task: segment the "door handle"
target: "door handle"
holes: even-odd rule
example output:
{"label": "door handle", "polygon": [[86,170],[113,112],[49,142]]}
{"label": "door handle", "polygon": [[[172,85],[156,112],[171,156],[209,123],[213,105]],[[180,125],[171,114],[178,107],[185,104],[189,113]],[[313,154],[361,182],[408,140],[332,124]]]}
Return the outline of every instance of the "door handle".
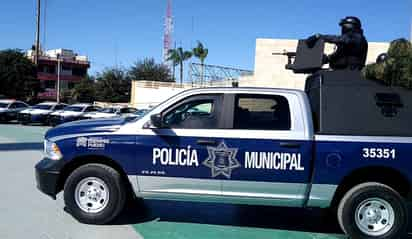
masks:
{"label": "door handle", "polygon": [[280,145],[280,147],[287,148],[299,148],[301,147],[301,143],[291,142],[281,142]]}
{"label": "door handle", "polygon": [[199,139],[198,141],[197,139],[197,144],[200,145],[212,146],[216,146],[217,145],[217,141],[213,140],[211,140]]}

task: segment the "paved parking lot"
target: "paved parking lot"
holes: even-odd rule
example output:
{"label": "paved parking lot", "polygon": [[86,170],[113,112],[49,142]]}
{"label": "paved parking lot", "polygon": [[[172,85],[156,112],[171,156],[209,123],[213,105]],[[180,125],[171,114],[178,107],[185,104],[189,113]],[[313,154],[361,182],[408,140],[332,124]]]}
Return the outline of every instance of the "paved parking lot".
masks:
{"label": "paved parking lot", "polygon": [[200,238],[223,238],[227,239],[234,238],[238,239],[247,238],[280,238],[285,239],[300,238],[304,239],[308,238],[337,239],[343,237],[336,222],[322,222],[319,210],[309,210],[255,206],[243,206],[219,204],[178,202],[168,201],[140,201],[127,206],[121,216],[110,225],[96,226],[80,224],[64,211],[64,206],[60,193],[58,200],[54,201],[37,190],[35,184],[33,166],[42,158],[42,137],[47,128],[36,126],[23,126],[12,124],[0,125],[0,180],[3,184],[0,188],[0,238],[35,238],[50,239],[119,238],[150,238],[156,239],[165,238],[178,239]]}

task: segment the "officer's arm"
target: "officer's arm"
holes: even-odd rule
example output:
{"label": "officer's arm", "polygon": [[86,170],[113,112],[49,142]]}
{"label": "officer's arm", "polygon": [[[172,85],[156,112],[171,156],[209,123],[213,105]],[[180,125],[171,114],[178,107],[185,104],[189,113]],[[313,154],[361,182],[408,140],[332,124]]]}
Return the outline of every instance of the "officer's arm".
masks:
{"label": "officer's arm", "polygon": [[348,42],[348,38],[344,36],[330,35],[319,35],[319,38],[324,40],[324,41],[328,43],[339,44],[344,44]]}

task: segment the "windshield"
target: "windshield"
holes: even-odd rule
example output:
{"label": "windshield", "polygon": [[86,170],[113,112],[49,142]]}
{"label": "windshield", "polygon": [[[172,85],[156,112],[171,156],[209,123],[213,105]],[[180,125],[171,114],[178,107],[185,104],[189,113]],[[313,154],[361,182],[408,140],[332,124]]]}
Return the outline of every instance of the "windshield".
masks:
{"label": "windshield", "polygon": [[117,109],[115,108],[105,108],[100,110],[99,111],[99,112],[106,113],[116,113]]}
{"label": "windshield", "polygon": [[84,108],[85,107],[75,106],[70,106],[66,107],[62,110],[67,111],[82,112]]}
{"label": "windshield", "polygon": [[145,109],[143,110],[137,110],[134,114],[139,116],[143,116],[147,114],[147,113],[150,111]]}
{"label": "windshield", "polygon": [[33,105],[32,109],[37,109],[46,110],[50,110],[53,106],[54,105],[43,104],[39,104],[34,106]]}
{"label": "windshield", "polygon": [[7,103],[1,103],[0,101],[0,108],[7,108],[9,104]]}
{"label": "windshield", "polygon": [[[175,95],[168,98],[159,104],[150,109],[137,110],[137,112],[135,114],[139,117],[137,117],[132,121],[136,121],[153,111],[168,101],[172,99],[181,94],[182,93],[179,93]],[[141,111],[147,111],[145,112],[141,115],[139,115],[140,110]]]}

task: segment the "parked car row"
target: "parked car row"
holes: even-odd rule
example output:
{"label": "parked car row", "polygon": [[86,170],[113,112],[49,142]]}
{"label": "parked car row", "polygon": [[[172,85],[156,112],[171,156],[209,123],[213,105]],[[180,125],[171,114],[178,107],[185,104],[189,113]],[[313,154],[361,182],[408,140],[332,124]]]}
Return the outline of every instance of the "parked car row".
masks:
{"label": "parked car row", "polygon": [[22,124],[33,124],[35,123],[45,125],[55,126],[64,123],[79,120],[118,117],[123,117],[131,119],[139,118],[145,114],[148,110],[140,110],[130,107],[115,107],[103,108],[89,104],[78,104],[68,105],[63,103],[51,102],[45,102],[32,106],[20,101],[12,100],[0,100],[0,122],[2,123],[16,120]]}

